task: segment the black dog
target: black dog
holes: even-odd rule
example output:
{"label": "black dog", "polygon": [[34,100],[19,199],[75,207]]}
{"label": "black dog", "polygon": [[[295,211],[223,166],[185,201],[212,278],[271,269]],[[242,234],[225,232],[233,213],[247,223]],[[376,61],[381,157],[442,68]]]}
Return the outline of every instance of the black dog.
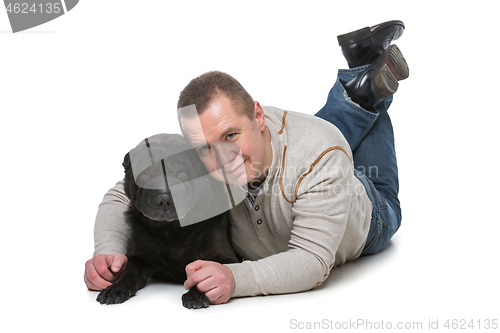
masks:
{"label": "black dog", "polygon": [[[145,286],[149,277],[182,284],[186,279],[185,265],[199,259],[214,261],[224,264],[239,261],[232,249],[230,242],[230,225],[227,211],[209,219],[202,218],[203,213],[219,204],[212,192],[215,187],[226,185],[215,180],[211,180],[203,164],[196,153],[182,136],[171,134],[160,134],[147,139],[125,156],[123,165],[125,169],[125,192],[132,202],[127,213],[127,223],[133,228],[127,255],[128,261],[127,266],[114,284],[101,291],[96,300],[102,304],[115,304],[124,302]],[[209,299],[194,287],[182,296],[182,304],[188,308],[200,308],[209,306]],[[204,219],[202,222],[181,226],[179,219],[185,218],[194,221]],[[177,189],[175,207],[171,190],[174,185]],[[158,156],[167,156],[158,161]],[[197,179],[193,186],[192,179]]]}

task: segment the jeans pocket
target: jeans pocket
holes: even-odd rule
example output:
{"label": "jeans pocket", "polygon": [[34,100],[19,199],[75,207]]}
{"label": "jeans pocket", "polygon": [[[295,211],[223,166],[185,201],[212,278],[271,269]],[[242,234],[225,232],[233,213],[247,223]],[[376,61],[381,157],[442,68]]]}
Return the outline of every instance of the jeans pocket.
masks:
{"label": "jeans pocket", "polygon": [[387,207],[387,202],[375,187],[371,180],[367,177],[361,171],[354,169],[354,173],[356,177],[360,180],[363,185],[368,196],[372,204],[375,211],[379,212]]}
{"label": "jeans pocket", "polygon": [[378,220],[373,216],[372,217],[370,227],[366,242],[362,252],[361,255],[366,255],[374,253],[378,251],[379,250],[374,250],[377,241],[380,237],[380,232],[381,234],[382,227]]}
{"label": "jeans pocket", "polygon": [[366,255],[373,254],[379,251],[387,245],[393,234],[387,224],[379,218],[379,214],[376,214],[377,216],[372,217],[372,219],[369,233],[367,238],[367,242],[361,254],[362,255]]}
{"label": "jeans pocket", "polygon": [[392,208],[385,206],[387,207],[379,211],[373,210],[370,228],[367,238],[366,244],[361,254],[364,255],[372,254],[377,252],[384,248],[399,228],[400,222],[397,217]]}

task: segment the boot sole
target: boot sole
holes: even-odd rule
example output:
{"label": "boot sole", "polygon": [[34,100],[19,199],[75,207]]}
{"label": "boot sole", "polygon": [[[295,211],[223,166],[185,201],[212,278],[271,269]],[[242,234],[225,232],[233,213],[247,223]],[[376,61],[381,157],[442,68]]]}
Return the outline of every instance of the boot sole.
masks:
{"label": "boot sole", "polygon": [[398,20],[394,20],[392,21],[388,21],[373,27],[366,27],[352,32],[337,36],[337,41],[338,39],[339,46],[343,46],[358,42],[371,37],[387,27],[394,25],[399,25],[402,27],[397,34],[393,36],[392,40],[396,40],[403,34],[405,26],[403,22]]}
{"label": "boot sole", "polygon": [[397,90],[399,85],[398,81],[403,80],[409,77],[409,68],[406,61],[398,47],[395,45],[390,45],[385,52],[385,58],[381,67],[374,79],[373,85],[376,91],[382,98],[386,98],[394,94]]}
{"label": "boot sole", "polygon": [[391,71],[398,81],[404,80],[409,77],[409,68],[407,63],[404,57],[399,48],[395,45],[390,45],[390,53],[388,61],[388,65]]}

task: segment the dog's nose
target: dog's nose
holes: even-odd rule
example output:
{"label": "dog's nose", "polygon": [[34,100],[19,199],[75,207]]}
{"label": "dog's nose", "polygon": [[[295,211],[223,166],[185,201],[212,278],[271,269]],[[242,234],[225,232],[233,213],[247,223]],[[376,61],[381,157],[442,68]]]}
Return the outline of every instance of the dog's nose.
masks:
{"label": "dog's nose", "polygon": [[170,195],[164,194],[162,194],[157,196],[156,203],[159,207],[162,207],[167,208],[173,205],[172,198]]}

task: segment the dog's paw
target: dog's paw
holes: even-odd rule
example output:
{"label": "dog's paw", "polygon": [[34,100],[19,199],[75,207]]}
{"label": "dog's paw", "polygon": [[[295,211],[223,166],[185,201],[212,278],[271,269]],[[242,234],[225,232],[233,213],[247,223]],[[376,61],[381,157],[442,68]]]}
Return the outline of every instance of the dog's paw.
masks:
{"label": "dog's paw", "polygon": [[124,302],[131,297],[131,292],[128,287],[118,284],[114,284],[101,291],[95,300],[103,304],[118,304]]}
{"label": "dog's paw", "polygon": [[193,287],[193,288],[183,295],[182,296],[182,300],[183,306],[189,309],[195,309],[204,308],[208,307],[210,303],[209,299],[205,296],[205,294],[201,292],[195,287]]}

